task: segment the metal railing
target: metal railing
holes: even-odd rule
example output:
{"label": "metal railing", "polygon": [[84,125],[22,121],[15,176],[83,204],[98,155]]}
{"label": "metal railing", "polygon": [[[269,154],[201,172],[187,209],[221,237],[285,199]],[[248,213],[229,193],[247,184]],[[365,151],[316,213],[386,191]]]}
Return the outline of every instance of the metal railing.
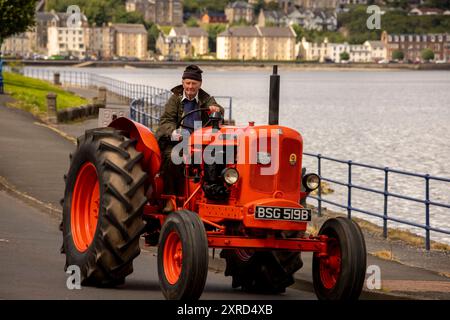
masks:
{"label": "metal railing", "polygon": [[160,118],[164,110],[164,104],[149,104],[148,99],[143,98],[139,99],[133,99],[130,105],[130,117],[131,119],[140,123],[148,127],[154,132],[156,126],[159,124]]}
{"label": "metal railing", "polygon": [[[430,181],[450,182],[449,178],[438,177],[427,174],[420,174],[383,167],[379,167],[351,161],[347,161],[324,156],[320,154],[302,153],[307,156],[317,158],[317,173],[323,181],[339,185],[347,188],[347,204],[338,203],[324,198],[322,196],[321,188],[318,189],[318,197],[310,195],[310,197],[318,201],[318,211],[320,216],[322,213],[322,202],[324,202],[347,210],[347,216],[351,219],[353,210],[354,211],[383,219],[383,237],[387,239],[388,233],[388,221],[396,222],[425,230],[425,242],[426,250],[430,250],[430,232],[432,231],[445,234],[450,235],[450,231],[435,227],[430,225],[430,206],[433,206],[450,209],[450,204],[441,203],[430,199]],[[421,199],[395,193],[389,191],[389,173],[399,174],[403,176],[419,178],[423,179],[424,183],[425,199]],[[388,206],[390,198],[395,198],[422,204],[424,205],[424,224],[418,223],[412,221],[396,218],[389,215]],[[383,190],[375,189],[352,183],[353,174],[351,170],[355,167],[360,167],[384,172],[384,186]],[[355,189],[377,194],[383,196],[383,212],[379,213],[370,211],[352,206],[352,190]],[[324,160],[348,165],[347,174],[348,177],[346,182],[340,181],[322,176],[323,162]]]}

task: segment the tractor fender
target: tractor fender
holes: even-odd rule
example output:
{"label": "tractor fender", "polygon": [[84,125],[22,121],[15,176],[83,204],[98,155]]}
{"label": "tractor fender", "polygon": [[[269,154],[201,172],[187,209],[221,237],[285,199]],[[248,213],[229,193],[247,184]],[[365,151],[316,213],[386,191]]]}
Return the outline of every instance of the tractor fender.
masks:
{"label": "tractor fender", "polygon": [[152,186],[155,182],[155,176],[159,173],[161,164],[161,152],[157,141],[152,131],[148,127],[124,117],[119,117],[110,123],[109,127],[128,132],[131,139],[137,139],[136,150],[143,153],[144,158],[142,163],[144,171],[148,173]]}

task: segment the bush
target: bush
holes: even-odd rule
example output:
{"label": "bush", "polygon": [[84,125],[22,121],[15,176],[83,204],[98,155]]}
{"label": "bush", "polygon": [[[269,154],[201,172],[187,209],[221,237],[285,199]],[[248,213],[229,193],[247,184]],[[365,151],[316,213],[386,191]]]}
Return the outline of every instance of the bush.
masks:
{"label": "bush", "polygon": [[434,53],[431,49],[427,48],[421,51],[421,56],[423,60],[428,62],[429,61],[434,59],[435,57]]}
{"label": "bush", "polygon": [[345,52],[340,53],[340,59],[344,61],[348,61],[350,58],[350,57],[349,53],[348,53],[344,51]]}
{"label": "bush", "polygon": [[395,50],[392,55],[392,58],[395,60],[402,60],[404,59],[404,55],[403,51],[399,50]]}

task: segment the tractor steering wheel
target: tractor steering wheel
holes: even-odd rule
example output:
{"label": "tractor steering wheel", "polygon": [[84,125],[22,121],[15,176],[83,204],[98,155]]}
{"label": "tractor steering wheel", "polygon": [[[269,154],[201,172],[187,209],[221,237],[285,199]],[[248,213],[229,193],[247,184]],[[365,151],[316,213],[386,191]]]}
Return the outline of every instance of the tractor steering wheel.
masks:
{"label": "tractor steering wheel", "polygon": [[[193,130],[194,132],[195,128],[182,124],[182,121],[188,116],[196,112],[207,111],[211,110],[208,108],[200,108],[188,112],[181,117],[177,124],[177,128],[181,126],[181,127]],[[202,128],[208,126],[210,122],[210,120],[208,120],[203,126],[202,124]]]}

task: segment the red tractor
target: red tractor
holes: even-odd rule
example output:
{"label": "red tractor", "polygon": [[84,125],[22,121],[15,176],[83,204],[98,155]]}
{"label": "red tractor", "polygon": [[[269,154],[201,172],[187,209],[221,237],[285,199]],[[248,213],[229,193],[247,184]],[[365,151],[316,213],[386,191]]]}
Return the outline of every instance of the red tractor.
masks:
{"label": "red tractor", "polygon": [[[212,113],[208,126],[196,130],[185,140],[188,152],[183,153],[184,169],[183,192],[176,196],[164,194],[162,179],[159,173],[161,162],[160,149],[151,129],[126,118],[118,118],[106,128],[89,130],[80,138],[67,175],[63,211],[63,249],[66,255],[66,266],[77,265],[81,269],[82,285],[110,286],[123,283],[126,276],[133,272],[133,260],[140,254],[140,237],[145,237],[145,244],[158,247],[157,261],[160,286],[166,299],[198,299],[203,292],[208,272],[209,248],[222,248],[220,256],[226,260],[225,275],[232,277],[232,285],[249,291],[282,292],[293,283],[293,274],[302,267],[301,252],[313,252],[313,285],[318,299],[356,299],[360,296],[366,272],[366,252],[363,234],[356,223],[346,218],[335,218],[325,221],[316,237],[304,235],[313,212],[301,204],[311,191],[320,186],[320,178],[314,174],[302,175],[303,137],[295,130],[277,125],[221,126],[221,113]],[[162,211],[167,201],[171,201],[176,211],[168,213]],[[217,161],[204,161],[206,151]]]}

